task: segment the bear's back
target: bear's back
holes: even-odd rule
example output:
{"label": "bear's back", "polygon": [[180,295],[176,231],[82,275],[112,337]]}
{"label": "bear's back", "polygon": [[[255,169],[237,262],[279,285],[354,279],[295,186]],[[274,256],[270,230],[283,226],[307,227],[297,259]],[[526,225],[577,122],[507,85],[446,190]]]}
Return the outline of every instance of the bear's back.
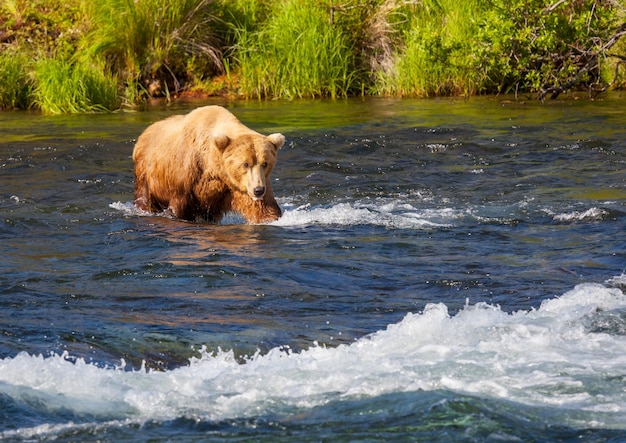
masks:
{"label": "bear's back", "polygon": [[242,134],[258,134],[257,132],[243,125],[236,116],[226,109],[220,106],[212,105],[201,107],[194,110],[184,116],[185,120],[184,125],[188,127],[197,128],[201,128],[210,132],[215,135],[221,134],[225,134],[231,137],[235,137]]}

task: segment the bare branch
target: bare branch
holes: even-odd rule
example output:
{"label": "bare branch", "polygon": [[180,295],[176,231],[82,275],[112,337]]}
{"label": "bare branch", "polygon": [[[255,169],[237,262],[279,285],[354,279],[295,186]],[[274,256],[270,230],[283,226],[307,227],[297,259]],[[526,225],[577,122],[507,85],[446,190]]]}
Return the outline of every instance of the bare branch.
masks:
{"label": "bare branch", "polygon": [[562,4],[566,2],[568,0],[559,0],[554,4],[547,7],[543,10],[543,15],[548,14],[552,12]]}

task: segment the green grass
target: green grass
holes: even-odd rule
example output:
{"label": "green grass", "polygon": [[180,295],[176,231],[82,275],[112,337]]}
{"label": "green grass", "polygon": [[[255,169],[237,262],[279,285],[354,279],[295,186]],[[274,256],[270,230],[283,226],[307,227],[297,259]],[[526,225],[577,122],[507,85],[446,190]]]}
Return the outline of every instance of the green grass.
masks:
{"label": "green grass", "polygon": [[45,113],[51,114],[92,112],[114,110],[120,105],[117,95],[117,80],[111,76],[107,76],[100,67],[53,58],[42,58],[36,62],[34,71],[35,83],[33,94],[35,105]]}
{"label": "green grass", "polygon": [[355,86],[354,57],[348,38],[329,23],[329,10],[322,7],[319,1],[286,0],[280,2],[276,2],[264,27],[256,32],[243,32],[238,43],[238,64],[240,76],[240,91],[244,96],[262,98],[272,97],[291,98],[316,97],[338,97],[347,96]]}
{"label": "green grass", "polygon": [[179,0],[174,2],[167,0],[92,0],[90,10],[91,32],[85,38],[84,54],[92,58],[102,58],[106,63],[107,68],[124,82],[127,89],[126,97],[136,97],[138,90],[155,87],[165,94],[178,92],[184,88],[188,80],[196,74],[201,79],[204,75],[198,72],[210,75],[223,72],[221,52],[211,31],[211,0]]}
{"label": "green grass", "polygon": [[0,53],[0,109],[25,109],[31,107],[31,99],[32,83],[29,77],[29,61],[28,57],[22,54],[11,51]]}
{"label": "green grass", "polygon": [[497,88],[491,82],[480,55],[484,50],[484,43],[476,39],[487,3],[480,0],[469,0],[461,2],[453,0],[424,0],[422,3],[399,7],[394,13],[403,17],[400,31],[401,35],[397,50],[394,56],[394,68],[379,75],[376,82],[376,90],[380,95],[414,96],[420,97],[450,95],[469,95],[486,92],[497,92]]}

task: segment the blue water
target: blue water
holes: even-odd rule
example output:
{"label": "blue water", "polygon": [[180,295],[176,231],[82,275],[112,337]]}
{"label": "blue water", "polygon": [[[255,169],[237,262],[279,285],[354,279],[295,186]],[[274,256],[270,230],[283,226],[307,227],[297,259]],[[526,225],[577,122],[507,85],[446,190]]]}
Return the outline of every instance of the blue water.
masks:
{"label": "blue water", "polygon": [[136,112],[50,117],[27,113],[3,113],[0,126],[0,439],[10,441],[542,441],[623,441],[626,436],[626,110],[620,96],[597,101],[511,102],[497,98],[462,100],[368,100],[222,103],[260,133],[283,132],[287,138],[271,180],[284,214],[276,223],[247,226],[238,215],[230,215],[219,225],[197,224],[141,213],[133,207],[132,149],[137,136],[152,122],[209,102],[182,103]]}

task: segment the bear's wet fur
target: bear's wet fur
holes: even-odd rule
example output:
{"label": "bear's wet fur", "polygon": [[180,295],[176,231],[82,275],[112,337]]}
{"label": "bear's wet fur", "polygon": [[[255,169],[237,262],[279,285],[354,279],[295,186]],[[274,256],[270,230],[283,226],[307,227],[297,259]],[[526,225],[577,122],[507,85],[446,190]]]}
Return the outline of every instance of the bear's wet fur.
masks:
{"label": "bear's wet fur", "polygon": [[168,211],[177,218],[194,221],[200,219],[218,223],[227,212],[233,211],[242,215],[248,223],[263,223],[277,220],[281,215],[281,210],[274,197],[269,177],[276,162],[277,152],[284,144],[285,138],[282,134],[276,133],[265,136],[243,125],[231,112],[220,106],[205,106],[194,110],[185,115],[177,115],[150,125],[138,138],[133,153],[135,180],[135,205],[140,209],[154,213]]}

